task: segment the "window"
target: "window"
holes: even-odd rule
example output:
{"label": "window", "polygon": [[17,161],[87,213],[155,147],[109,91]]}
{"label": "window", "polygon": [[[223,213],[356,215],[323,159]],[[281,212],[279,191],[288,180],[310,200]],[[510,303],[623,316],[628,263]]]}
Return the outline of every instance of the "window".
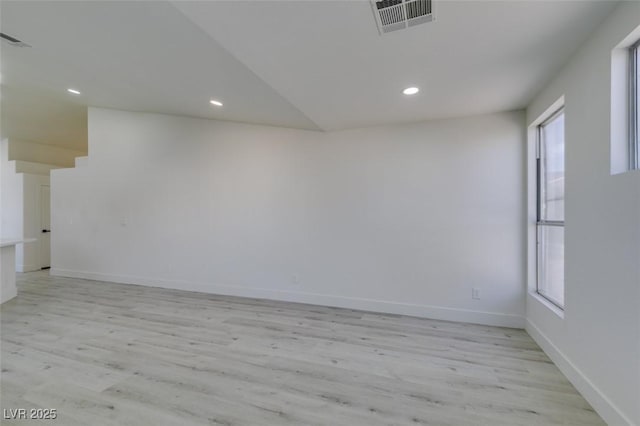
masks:
{"label": "window", "polygon": [[537,139],[537,292],[542,296],[560,308],[564,308],[564,241],[565,159],[564,155],[565,147],[564,110],[560,109],[550,116],[538,126]]}
{"label": "window", "polygon": [[630,169],[636,169],[640,168],[640,107],[639,103],[640,97],[640,40],[630,48],[629,90],[630,109],[629,107],[630,114],[629,118],[630,128],[630,150],[629,154],[630,162]]}

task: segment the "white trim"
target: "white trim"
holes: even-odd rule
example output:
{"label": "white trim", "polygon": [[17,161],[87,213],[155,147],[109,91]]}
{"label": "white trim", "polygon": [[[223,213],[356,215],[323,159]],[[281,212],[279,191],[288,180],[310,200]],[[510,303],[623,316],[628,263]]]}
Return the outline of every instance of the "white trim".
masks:
{"label": "white trim", "polygon": [[561,319],[564,319],[564,310],[560,308],[545,298],[536,291],[530,291],[528,295],[544,306],[555,314]]}
{"label": "white trim", "polygon": [[473,323],[486,325],[519,328],[524,328],[525,320],[523,316],[518,315],[478,311],[427,305],[423,305],[330,295],[236,286],[232,285],[192,282],[174,281],[150,278],[99,273],[53,268],[49,271],[51,275],[147,286],[224,295],[285,301],[360,310],[411,316],[450,321]]}
{"label": "white trim", "polygon": [[633,426],[631,420],[622,413],[617,406],[602,393],[588,378],[578,367],[574,365],[571,361],[530,319],[527,319],[525,330],[536,342],[574,386],[578,391],[592,406],[608,425],[624,425]]}
{"label": "white trim", "polygon": [[531,128],[535,128],[541,124],[555,112],[565,107],[565,98],[564,94],[558,98],[531,122],[528,127]]}

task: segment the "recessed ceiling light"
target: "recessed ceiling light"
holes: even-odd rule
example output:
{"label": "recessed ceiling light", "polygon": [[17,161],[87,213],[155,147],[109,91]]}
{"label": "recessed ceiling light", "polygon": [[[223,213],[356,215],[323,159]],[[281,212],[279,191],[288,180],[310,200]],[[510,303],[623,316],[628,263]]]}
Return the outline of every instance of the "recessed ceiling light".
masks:
{"label": "recessed ceiling light", "polygon": [[68,91],[68,92],[75,95],[80,95],[81,93],[81,92],[75,89],[70,88],[66,90]]}
{"label": "recessed ceiling light", "polygon": [[211,99],[213,100],[210,100],[210,102],[212,105],[219,106],[219,107],[223,106],[223,103],[219,101],[215,100]]}
{"label": "recessed ceiling light", "polygon": [[416,87],[409,87],[405,89],[404,88],[403,93],[406,95],[413,95],[418,93],[420,89]]}

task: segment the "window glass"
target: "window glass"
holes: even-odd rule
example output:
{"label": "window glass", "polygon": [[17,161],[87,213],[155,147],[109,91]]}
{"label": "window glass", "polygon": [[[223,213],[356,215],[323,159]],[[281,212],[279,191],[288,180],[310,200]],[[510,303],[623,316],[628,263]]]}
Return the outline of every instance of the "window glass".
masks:
{"label": "window glass", "polygon": [[635,145],[632,152],[635,152],[635,168],[640,168],[640,59],[639,46],[637,43],[632,56],[635,60],[635,75],[632,77],[635,78],[635,84],[632,85],[635,89],[634,104],[631,109],[635,115],[635,127],[634,136],[631,143]]}
{"label": "window glass", "polygon": [[549,221],[564,221],[564,178],[565,172],[564,143],[564,114],[562,113],[541,126],[540,134],[542,155],[541,156],[542,163],[541,219]]}
{"label": "window glass", "polygon": [[560,307],[564,306],[564,226],[541,226],[539,229],[540,258],[539,260],[541,264],[539,269],[538,292],[545,297]]}
{"label": "window glass", "polygon": [[551,116],[538,127],[538,150],[539,154],[538,163],[538,211],[537,234],[538,254],[537,258],[538,268],[537,291],[541,295],[560,308],[564,308],[564,222],[565,178],[565,120],[564,111],[560,110]]}

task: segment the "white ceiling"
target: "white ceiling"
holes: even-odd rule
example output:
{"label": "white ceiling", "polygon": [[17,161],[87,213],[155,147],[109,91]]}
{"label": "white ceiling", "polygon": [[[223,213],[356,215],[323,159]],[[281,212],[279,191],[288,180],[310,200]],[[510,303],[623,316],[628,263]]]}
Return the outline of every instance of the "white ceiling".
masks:
{"label": "white ceiling", "polygon": [[[57,110],[60,117],[78,117],[78,110],[90,105],[318,130],[330,130],[510,110],[525,107],[537,90],[553,75],[616,4],[611,1],[466,1],[436,0],[436,21],[382,36],[378,34],[369,1],[297,1],[146,1],[117,2],[3,1],[0,5],[1,30],[34,46],[23,50],[1,44],[2,101],[2,135],[45,143],[39,121],[49,111]],[[50,138],[73,148],[73,130]],[[421,93],[409,99],[400,92],[408,85],[419,85]],[[83,96],[73,97],[65,92],[68,87],[79,88]],[[223,108],[215,108],[207,103],[213,97],[225,103]]]}
{"label": "white ceiling", "polygon": [[[436,1],[436,22],[379,36],[370,5],[367,1],[344,1],[174,2],[178,8],[324,130],[395,123],[509,110],[525,107],[532,97],[609,12],[613,4],[591,1]],[[401,94],[402,89],[412,85],[420,87],[421,93],[410,99]]]}

